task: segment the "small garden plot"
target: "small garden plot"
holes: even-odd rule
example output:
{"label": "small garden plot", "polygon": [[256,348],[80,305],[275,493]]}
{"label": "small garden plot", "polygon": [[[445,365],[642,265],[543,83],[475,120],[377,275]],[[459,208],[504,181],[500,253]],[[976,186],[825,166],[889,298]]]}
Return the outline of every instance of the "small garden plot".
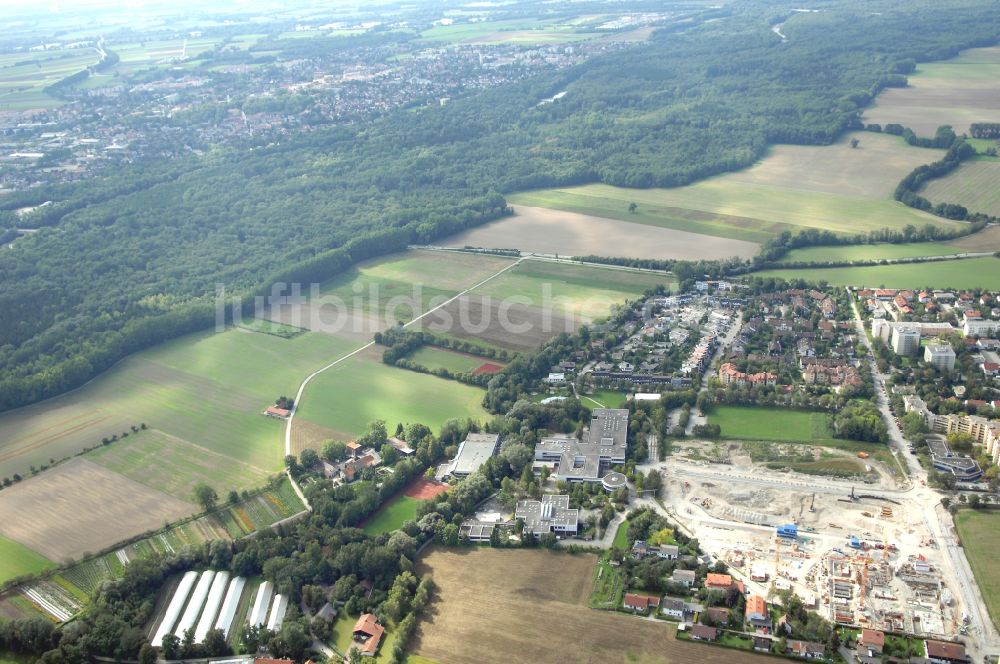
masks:
{"label": "small garden plot", "polygon": [[82,602],[75,597],[66,589],[50,581],[42,581],[23,588],[22,593],[30,602],[57,621],[64,622],[68,620],[82,608]]}
{"label": "small garden plot", "polygon": [[89,598],[104,581],[112,578],[113,572],[105,556],[80,563],[63,572],[62,576],[69,582],[84,592]]}

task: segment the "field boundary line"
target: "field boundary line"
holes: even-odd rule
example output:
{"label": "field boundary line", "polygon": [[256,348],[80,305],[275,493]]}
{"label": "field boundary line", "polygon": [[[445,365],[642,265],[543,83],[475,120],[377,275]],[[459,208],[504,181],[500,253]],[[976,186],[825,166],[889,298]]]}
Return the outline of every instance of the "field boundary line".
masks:
{"label": "field boundary line", "polygon": [[[335,360],[327,365],[309,374],[301,383],[296,394],[292,410],[286,421],[285,434],[285,456],[291,455],[291,434],[293,422],[301,401],[302,396],[306,387],[312,379],[331,368],[349,359],[375,345],[375,341],[373,340]],[[422,313],[403,325],[404,328],[408,327],[448,305],[520,264],[525,258],[521,257],[490,276],[460,292],[442,303]]]}

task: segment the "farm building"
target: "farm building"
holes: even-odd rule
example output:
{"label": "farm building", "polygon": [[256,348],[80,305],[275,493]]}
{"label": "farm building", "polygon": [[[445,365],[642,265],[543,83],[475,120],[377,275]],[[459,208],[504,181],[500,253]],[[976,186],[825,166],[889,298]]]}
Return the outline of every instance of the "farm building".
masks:
{"label": "farm building", "polygon": [[267,623],[267,629],[275,633],[281,629],[288,604],[288,600],[287,596],[280,594],[276,594],[272,606]]}
{"label": "farm building", "polygon": [[229,582],[229,573],[223,571],[216,574],[213,581],[199,621],[195,633],[195,643],[203,643],[209,631],[213,628]]}
{"label": "farm building", "polygon": [[518,502],[515,511],[515,518],[524,521],[524,533],[529,534],[538,540],[543,534],[554,533],[559,537],[566,536],[575,536],[578,531],[579,510],[569,508],[569,495],[543,495],[540,501],[524,500]]}
{"label": "farm building", "polygon": [[246,579],[242,577],[235,577],[230,582],[227,593],[220,612],[215,624],[215,629],[221,629],[225,637],[228,638],[239,604],[246,583]]}
{"label": "farm building", "polygon": [[373,657],[376,653],[382,637],[384,633],[384,628],[378,624],[376,616],[372,614],[362,614],[356,623],[352,632],[353,639],[354,643],[353,647],[363,656]]}
{"label": "farm building", "polygon": [[174,632],[177,637],[183,639],[186,631],[194,626],[200,614],[209,592],[216,573],[213,571],[208,570],[202,572],[189,602]]}
{"label": "farm building", "polygon": [[470,433],[460,445],[458,452],[449,470],[449,474],[455,477],[466,477],[480,468],[484,462],[497,452],[499,440],[499,434]]}
{"label": "farm building", "polygon": [[268,608],[270,603],[274,588],[273,583],[266,581],[260,585],[247,621],[250,626],[263,626],[266,621]]}
{"label": "farm building", "polygon": [[170,601],[160,624],[151,641],[153,647],[161,647],[164,637],[172,631],[191,591],[198,577],[198,573],[194,571],[188,571],[182,578]]}
{"label": "farm building", "polygon": [[290,416],[290,412],[288,409],[280,408],[276,406],[270,406],[265,410],[265,414],[270,417],[273,417],[281,419],[286,419]]}

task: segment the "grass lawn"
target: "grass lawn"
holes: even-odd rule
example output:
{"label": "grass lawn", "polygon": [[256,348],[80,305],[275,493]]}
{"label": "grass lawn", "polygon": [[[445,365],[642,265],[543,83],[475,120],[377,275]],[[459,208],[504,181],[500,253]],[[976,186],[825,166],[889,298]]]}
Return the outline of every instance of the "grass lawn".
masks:
{"label": "grass lawn", "polygon": [[710,423],[720,425],[723,438],[749,440],[821,442],[833,441],[833,434],[829,422],[829,414],[820,412],[812,412],[778,408],[731,406],[718,406],[708,415]]}
{"label": "grass lawn", "polygon": [[484,391],[479,388],[426,374],[422,374],[386,365],[381,362],[379,352],[360,354],[317,376],[311,383],[300,404],[299,417],[345,437],[356,436],[365,432],[370,422],[379,419],[385,420],[391,430],[398,423],[420,422],[436,429],[449,419],[469,417],[485,421],[487,414],[482,405]]}
{"label": "grass lawn", "polygon": [[406,358],[431,370],[442,368],[454,373],[469,373],[485,363],[495,362],[489,359],[432,346],[423,346]]}
{"label": "grass lawn", "polygon": [[366,533],[373,536],[397,530],[407,521],[416,519],[417,511],[421,500],[402,495],[380,508],[365,524],[362,529]]}
{"label": "grass lawn", "polygon": [[10,539],[0,536],[0,583],[19,576],[43,571],[54,566],[54,563],[30,549]]}
{"label": "grass lawn", "polygon": [[193,488],[202,481],[213,487],[222,498],[231,490],[253,489],[264,484],[269,476],[265,471],[155,430],[146,430],[102,447],[87,455],[88,459],[138,482],[179,498],[194,503]]}
{"label": "grass lawn", "polygon": [[613,408],[618,408],[623,407],[627,396],[622,392],[611,390],[600,390],[587,395],[581,395],[580,399],[582,404],[590,408],[596,407]]}
{"label": "grass lawn", "polygon": [[612,545],[614,548],[625,549],[629,549],[629,543],[627,533],[629,523],[626,518],[618,527]]}
{"label": "grass lawn", "polygon": [[955,515],[955,525],[963,547],[994,624],[1000,626],[1000,561],[995,554],[1000,543],[1000,511],[962,509]]}
{"label": "grass lawn", "polygon": [[784,263],[799,262],[860,261],[946,255],[961,253],[967,251],[945,244],[930,242],[922,243],[886,244],[872,244],[837,246],[820,246],[794,249],[779,260]]}
{"label": "grass lawn", "polygon": [[994,288],[1000,281],[1000,258],[984,257],[911,264],[858,267],[791,269],[773,269],[752,273],[756,276],[767,277],[777,277],[789,280],[802,279],[812,282],[824,281],[835,286],[847,285],[894,288],[920,288],[926,286],[957,289]]}
{"label": "grass lawn", "polygon": [[331,335],[308,333],[289,339],[232,328],[222,333],[206,332],[185,336],[133,355],[82,388],[68,394],[0,416],[0,477],[19,472],[25,476],[29,465],[40,465],[79,452],[83,447],[99,445],[102,438],[128,430],[130,426],[146,423],[148,427],[266,471],[278,470],[282,464],[282,422],[260,413],[280,395],[293,396],[302,377],[358,345]]}
{"label": "grass lawn", "polygon": [[[352,643],[352,630],[359,616],[348,616],[346,612],[342,612],[332,627],[333,641],[327,643],[341,653],[346,654]],[[386,662],[390,660],[395,642],[398,637],[397,630],[387,628],[375,657],[367,661]]]}
{"label": "grass lawn", "polygon": [[634,299],[644,291],[658,285],[672,283],[672,278],[664,275],[609,269],[605,268],[528,260],[521,263],[509,271],[477,289],[473,293],[498,299],[517,297],[524,298],[519,304],[529,301],[532,306],[544,308],[548,306],[555,311],[576,316],[592,319],[608,316],[612,304],[619,304],[626,299]]}

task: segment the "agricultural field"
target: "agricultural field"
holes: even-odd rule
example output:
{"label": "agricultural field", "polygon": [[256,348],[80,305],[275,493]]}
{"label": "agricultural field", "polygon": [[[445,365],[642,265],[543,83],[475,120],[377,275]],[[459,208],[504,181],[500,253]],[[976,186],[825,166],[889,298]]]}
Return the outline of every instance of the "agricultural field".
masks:
{"label": "agricultural field", "polygon": [[471,373],[484,364],[497,364],[496,360],[442,348],[431,346],[423,346],[407,357],[408,360],[432,370],[439,369],[445,369],[452,373]]}
{"label": "agricultural field", "polygon": [[[688,186],[665,189],[628,189],[599,184],[525,192],[509,196],[510,203],[554,209],[642,224],[758,243],[786,230],[796,232],[802,228],[818,228],[848,235],[886,227],[902,229],[906,224],[951,227],[957,223],[906,207],[892,200],[892,192],[900,180],[916,166],[939,158],[940,151],[910,147],[895,137],[857,132],[830,146],[775,146],[761,162],[743,171],[716,176]],[[850,148],[850,138],[858,138],[859,148]],[[637,204],[633,212],[628,211],[631,203]]]}
{"label": "agricultural field", "polygon": [[948,245],[956,248],[962,251],[969,251],[973,252],[982,251],[1000,251],[1000,226],[990,226],[980,232],[953,240],[947,243]]}
{"label": "agricultural field", "polygon": [[954,171],[942,178],[930,180],[919,193],[934,203],[941,202],[962,204],[971,211],[1000,216],[1000,175],[1000,158],[992,157],[977,157],[969,161],[964,162]]}
{"label": "agricultural field", "polygon": [[833,435],[829,421],[830,417],[828,413],[803,411],[779,408],[732,406],[723,405],[715,408],[709,415],[709,423],[720,425],[723,438],[747,440],[793,441],[832,441]]}
{"label": "agricultural field", "polygon": [[419,573],[432,572],[437,589],[425,617],[421,619],[411,650],[419,656],[444,664],[506,663],[512,653],[531,653],[536,661],[551,661],[686,664],[690,662],[739,664],[768,661],[758,656],[675,640],[675,625],[660,621],[650,621],[618,613],[587,608],[598,557],[590,554],[573,555],[539,550],[504,550],[484,548],[449,550],[434,548],[420,561]]}
{"label": "agricultural field", "polygon": [[94,48],[76,48],[24,53],[7,54],[0,57],[0,111],[51,108],[62,104],[62,102],[46,94],[42,89],[99,62],[100,57]]}
{"label": "agricultural field", "polygon": [[1000,89],[995,84],[1000,78],[1000,46],[967,50],[955,58],[938,62],[920,63],[914,73],[908,76],[908,86],[904,88],[889,88],[879,95],[873,106],[865,112],[863,119],[865,123],[898,123],[910,128],[922,136],[932,136],[939,125],[951,124],[958,133],[967,132],[971,123],[997,120],[996,110],[1000,105]]}
{"label": "agricultural field", "polygon": [[13,578],[24,575],[40,572],[53,566],[51,561],[32,550],[13,540],[0,536],[0,585]]}
{"label": "agricultural field", "polygon": [[405,522],[416,519],[417,511],[421,501],[401,494],[399,497],[384,505],[361,526],[364,532],[373,536],[394,531],[401,527]]}
{"label": "agricultural field", "polygon": [[918,257],[952,255],[966,251],[946,243],[922,242],[920,243],[846,245],[842,246],[818,246],[795,249],[788,252],[779,262],[783,263],[845,261],[870,261],[900,259]]}
{"label": "agricultural field", "polygon": [[24,481],[3,491],[0,497],[0,535],[12,539],[56,562],[79,557],[86,552],[98,551],[115,542],[122,541],[190,513],[190,504],[123,477],[85,459],[74,459],[38,476]]}
{"label": "agricultural field", "polygon": [[289,339],[232,328],[224,333],[203,332],[183,337],[131,356],[78,390],[51,400],[0,415],[0,475],[28,474],[29,466],[40,466],[100,444],[102,438],[120,434],[141,423],[182,440],[265,471],[280,470],[283,452],[279,443],[283,424],[260,413],[282,394],[293,396],[302,377],[355,347],[352,342],[331,335],[305,334]]}
{"label": "agricultural field", "polygon": [[961,509],[955,516],[955,526],[984,601],[995,625],[1000,626],[1000,561],[995,554],[1000,543],[1000,512],[982,510]]}
{"label": "agricultural field", "polygon": [[194,503],[193,490],[198,483],[205,483],[213,487],[219,496],[224,496],[231,490],[239,491],[259,487],[267,481],[268,472],[156,430],[145,430],[86,454],[87,459],[130,479],[177,498]]}
{"label": "agricultural field", "polygon": [[715,260],[733,257],[750,258],[760,249],[754,242],[718,237],[669,228],[650,226],[624,219],[617,219],[546,208],[516,205],[513,216],[490,222],[446,239],[443,244],[456,247],[516,248],[522,251],[567,256],[609,255],[608,237],[615,238],[614,256],[649,259],[698,259]]}
{"label": "agricultural field", "polygon": [[512,20],[488,21],[473,23],[458,23],[436,26],[421,33],[420,39],[427,41],[438,41],[456,44],[467,43],[483,44],[488,43],[553,44],[587,40],[599,36],[598,33],[577,31],[577,26],[570,23],[560,23],[546,22],[540,19],[529,18]]}
{"label": "agricultural field", "polygon": [[762,277],[777,277],[789,280],[802,279],[814,282],[824,281],[835,286],[880,286],[888,288],[916,288],[926,286],[957,289],[992,288],[1000,281],[1000,259],[993,257],[973,258],[909,264],[885,265],[857,267],[764,270],[752,274]]}
{"label": "agricultural field", "polygon": [[374,333],[395,325],[397,321],[408,321],[511,264],[513,259],[454,252],[447,253],[415,250],[369,261],[349,270],[320,286],[320,299],[275,307],[269,314],[270,318],[290,325],[333,334],[356,341],[368,342]]}
{"label": "agricultural field", "polygon": [[381,360],[381,348],[372,347],[317,376],[304,394],[293,427],[293,454],[307,447],[318,449],[323,441],[331,438],[350,440],[365,432],[370,422],[379,419],[385,420],[391,429],[398,423],[422,422],[435,430],[449,419],[469,417],[485,421],[487,414],[481,404],[484,393],[482,389],[427,374],[422,374],[386,365]]}

